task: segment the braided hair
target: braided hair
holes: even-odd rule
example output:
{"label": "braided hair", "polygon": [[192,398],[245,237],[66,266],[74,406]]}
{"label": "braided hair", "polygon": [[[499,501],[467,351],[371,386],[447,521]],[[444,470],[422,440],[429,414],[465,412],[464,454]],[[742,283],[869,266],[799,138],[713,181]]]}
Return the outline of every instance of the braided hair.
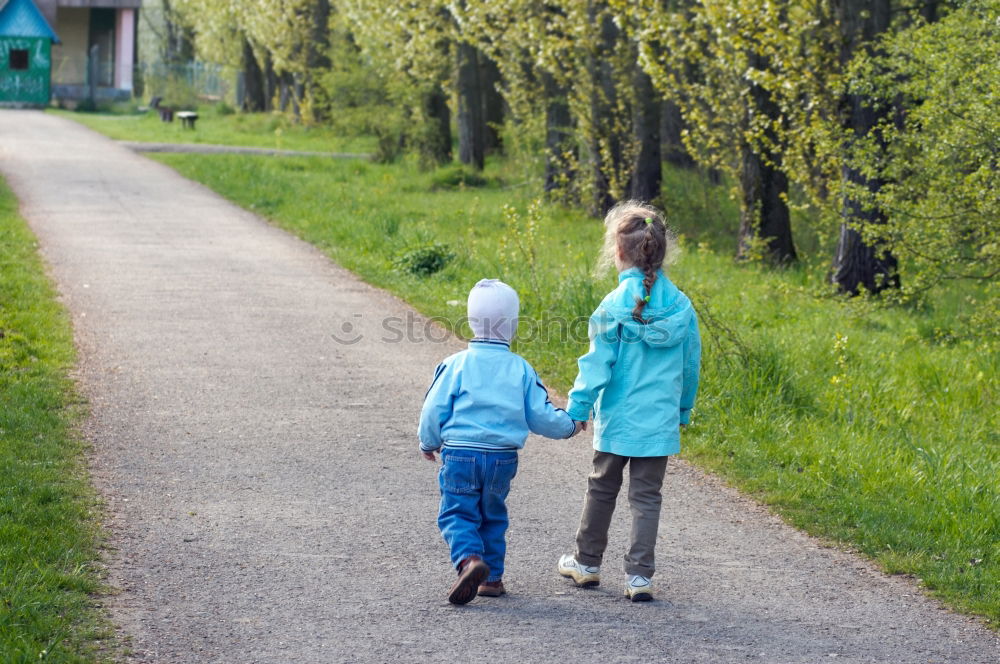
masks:
{"label": "braided hair", "polygon": [[625,201],[612,208],[605,220],[607,227],[605,242],[604,261],[611,264],[617,255],[626,263],[643,271],[643,295],[636,298],[632,316],[638,323],[647,323],[642,314],[648,302],[657,274],[668,256],[676,246],[676,238],[666,225],[661,213],[651,206],[637,201]]}

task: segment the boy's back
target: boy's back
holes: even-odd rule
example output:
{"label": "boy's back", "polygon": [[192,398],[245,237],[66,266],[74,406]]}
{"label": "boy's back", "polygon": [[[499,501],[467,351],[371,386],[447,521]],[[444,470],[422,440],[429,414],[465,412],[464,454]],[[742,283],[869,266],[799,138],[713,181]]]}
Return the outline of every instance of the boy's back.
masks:
{"label": "boy's back", "polygon": [[529,431],[553,438],[565,438],[573,433],[575,426],[565,412],[552,406],[547,393],[533,368],[520,356],[510,351],[505,343],[488,340],[473,340],[467,349],[449,357],[437,368],[434,381],[425,399],[419,430],[422,450],[429,451],[444,445],[453,448],[493,450],[522,448]]}

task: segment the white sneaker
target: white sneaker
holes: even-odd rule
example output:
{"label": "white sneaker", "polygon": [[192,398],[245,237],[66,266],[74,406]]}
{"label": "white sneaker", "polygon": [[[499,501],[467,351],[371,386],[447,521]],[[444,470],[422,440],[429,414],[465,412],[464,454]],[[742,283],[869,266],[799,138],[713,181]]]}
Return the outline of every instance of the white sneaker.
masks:
{"label": "white sneaker", "polygon": [[649,601],[653,599],[652,591],[653,589],[651,579],[640,575],[629,575],[625,587],[625,594],[632,602]]}
{"label": "white sneaker", "polygon": [[600,566],[586,566],[576,561],[573,555],[566,554],[561,557],[558,564],[558,572],[564,577],[571,578],[578,587],[590,587],[599,585],[600,581]]}

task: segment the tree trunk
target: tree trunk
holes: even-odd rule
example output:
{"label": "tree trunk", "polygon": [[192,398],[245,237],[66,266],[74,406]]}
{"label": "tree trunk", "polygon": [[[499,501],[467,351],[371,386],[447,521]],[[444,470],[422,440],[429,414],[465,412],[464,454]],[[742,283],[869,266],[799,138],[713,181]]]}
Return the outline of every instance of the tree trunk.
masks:
{"label": "tree trunk", "polygon": [[479,70],[479,54],[475,47],[465,42],[461,42],[456,46],[458,74],[457,78],[459,159],[462,163],[472,166],[478,170],[483,170],[485,153],[484,140],[483,99]]}
{"label": "tree trunk", "polygon": [[651,78],[637,65],[635,72],[636,106],[633,121],[635,137],[639,148],[630,178],[629,197],[649,203],[660,196],[662,184],[662,160],[660,126],[661,99],[654,89]]}
{"label": "tree trunk", "polygon": [[596,53],[591,54],[588,68],[591,76],[590,125],[589,145],[592,162],[592,186],[591,213],[600,218],[615,204],[615,198],[612,192],[612,178],[621,173],[623,148],[614,115],[617,104],[617,91],[611,57],[615,48],[619,46],[619,31],[610,14],[601,11],[595,2],[590,7],[591,22],[595,23],[600,19],[600,42]]}
{"label": "tree trunk", "polygon": [[696,167],[696,163],[683,144],[682,135],[685,125],[679,106],[675,102],[668,100],[661,101],[660,124],[661,150],[663,155],[663,159],[668,163],[681,168],[692,169]]}
{"label": "tree trunk", "polygon": [[167,64],[185,64],[194,59],[194,45],[192,31],[182,24],[176,11],[172,8],[170,0],[162,0],[162,9],[166,30],[166,38],[164,59]]}
{"label": "tree trunk", "polygon": [[244,86],[245,90],[243,104],[243,110],[251,112],[265,111],[267,105],[264,74],[257,60],[250,42],[244,37],[242,41],[242,53],[244,77]]}
{"label": "tree trunk", "polygon": [[314,0],[311,7],[312,19],[310,38],[306,44],[306,59],[307,69],[303,83],[304,91],[304,97],[310,101],[309,107],[314,121],[320,121],[328,118],[328,109],[320,106],[316,101],[323,97],[319,90],[319,75],[321,71],[330,69],[331,63],[329,52],[330,43],[329,22],[331,8],[329,0]]}
{"label": "tree trunk", "polygon": [[573,165],[576,160],[576,148],[573,139],[572,118],[567,97],[568,91],[565,87],[558,85],[551,74],[542,72],[542,83],[546,101],[545,110],[546,135],[545,172],[545,192],[549,193],[567,189],[575,176]]}
{"label": "tree trunk", "polygon": [[758,238],[764,239],[765,258],[776,265],[794,262],[797,258],[792,238],[789,211],[784,198],[788,191],[788,181],[786,175],[760,155],[748,143],[741,148],[740,186],[742,195],[738,253],[739,258],[750,258],[753,241]]}
{"label": "tree trunk", "polygon": [[479,56],[482,99],[482,110],[484,122],[484,147],[486,155],[502,152],[502,141],[500,132],[504,119],[504,100],[499,88],[501,84],[501,76],[497,63],[480,52]]}
{"label": "tree trunk", "polygon": [[425,162],[435,165],[441,165],[450,162],[452,158],[452,141],[450,121],[450,114],[447,97],[441,87],[436,87],[424,94],[422,99],[423,112],[427,125],[420,143],[420,153]]}
{"label": "tree trunk", "polygon": [[[888,250],[865,242],[859,229],[872,224],[885,224],[886,218],[883,211],[846,195],[842,205],[842,223],[832,271],[831,280],[844,293],[857,294],[862,287],[873,293],[898,286],[897,261]],[[872,45],[875,38],[889,28],[891,17],[891,0],[833,0],[842,35],[841,66],[846,66],[857,52]],[[857,139],[868,136],[889,111],[887,107],[876,108],[866,97],[855,94],[846,94],[842,101],[844,108],[844,128]],[[842,170],[842,178],[845,182],[862,186],[872,194],[877,194],[883,184],[881,179],[867,177],[848,163]]]}
{"label": "tree trunk", "polygon": [[279,84],[279,79],[274,67],[273,62],[269,54],[266,54],[264,65],[265,97],[265,110],[271,112],[274,108],[274,102],[278,94]]}
{"label": "tree trunk", "polygon": [[[765,132],[765,140],[759,146],[745,142],[741,147],[740,185],[742,198],[741,203],[741,216],[737,254],[741,258],[749,258],[756,240],[764,240],[765,259],[776,264],[793,263],[797,258],[792,238],[789,210],[787,206],[788,180],[781,168],[781,155],[774,148],[775,135],[773,129],[769,128]],[[773,100],[769,91],[761,86],[751,83],[749,101],[751,113],[762,115],[773,121],[779,117],[780,110]],[[749,58],[750,67],[765,71],[769,65],[765,57],[754,53]]]}

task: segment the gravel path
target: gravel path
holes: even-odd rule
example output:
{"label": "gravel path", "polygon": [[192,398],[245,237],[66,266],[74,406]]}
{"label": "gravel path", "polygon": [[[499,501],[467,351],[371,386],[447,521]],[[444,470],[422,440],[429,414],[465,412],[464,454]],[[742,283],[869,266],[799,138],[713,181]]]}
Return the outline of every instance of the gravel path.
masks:
{"label": "gravel path", "polygon": [[[435,525],[437,494],[434,466],[418,458],[414,433],[420,403],[436,362],[461,346],[456,341],[387,341],[383,318],[412,319],[416,337],[426,329],[402,302],[360,282],[312,248],[171,171],[67,120],[29,111],[0,113],[0,170],[19,196],[73,319],[80,352],[79,378],[92,405],[93,477],[109,506],[111,580],[123,590],[106,607],[131,643],[134,661],[164,663],[491,662],[781,662],[996,663],[1000,638],[972,620],[947,612],[904,579],[887,577],[852,555],[828,548],[790,528],[720,483],[679,462],[668,471],[659,553],[659,601],[633,606],[620,596],[619,568],[627,509],[618,510],[603,587],[576,591],[553,572],[558,555],[571,547],[590,455],[589,440],[529,440],[510,501],[512,511],[506,597],[454,608],[443,597],[453,575]],[[352,345],[334,341],[347,329],[359,340]]]}

